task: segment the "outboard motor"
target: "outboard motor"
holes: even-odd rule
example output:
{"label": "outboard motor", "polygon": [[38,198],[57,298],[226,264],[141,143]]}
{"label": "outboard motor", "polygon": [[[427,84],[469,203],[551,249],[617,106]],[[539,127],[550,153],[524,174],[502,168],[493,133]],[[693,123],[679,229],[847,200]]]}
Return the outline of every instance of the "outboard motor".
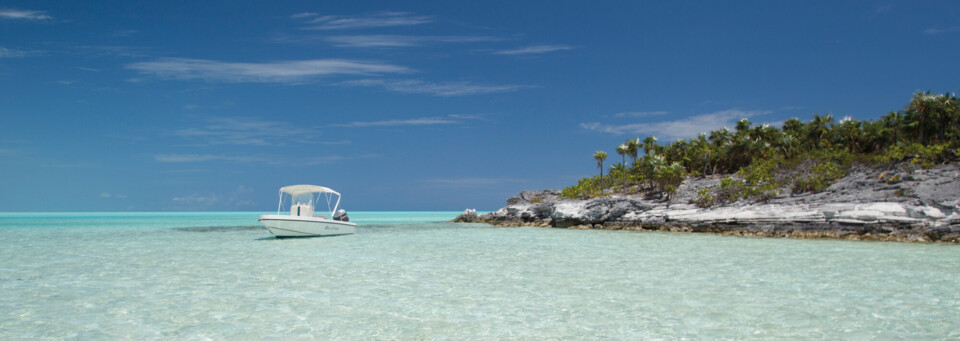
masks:
{"label": "outboard motor", "polygon": [[346,211],[344,209],[340,209],[334,214],[333,219],[335,220],[347,222],[349,221],[349,218]]}

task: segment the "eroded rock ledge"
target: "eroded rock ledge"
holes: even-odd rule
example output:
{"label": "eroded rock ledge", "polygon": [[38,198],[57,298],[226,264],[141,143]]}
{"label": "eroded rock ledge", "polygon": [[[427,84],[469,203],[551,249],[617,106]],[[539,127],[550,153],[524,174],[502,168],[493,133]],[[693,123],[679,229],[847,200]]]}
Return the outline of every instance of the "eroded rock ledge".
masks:
{"label": "eroded rock ledge", "polygon": [[[525,191],[507,200],[508,205],[494,212],[478,215],[475,210],[467,210],[453,221],[486,223],[498,226],[525,226],[622,230],[641,230],[710,233],[747,236],[897,241],[960,243],[960,166],[951,165],[922,170],[900,169],[895,171],[860,168],[819,194],[783,195],[762,203],[736,202],[703,209],[690,203],[697,195],[697,189],[716,185],[720,179],[702,178],[685,180],[672,200],[668,201],[653,193],[617,194],[586,200],[559,199],[557,190]],[[898,176],[896,183],[889,181],[891,174]]]}

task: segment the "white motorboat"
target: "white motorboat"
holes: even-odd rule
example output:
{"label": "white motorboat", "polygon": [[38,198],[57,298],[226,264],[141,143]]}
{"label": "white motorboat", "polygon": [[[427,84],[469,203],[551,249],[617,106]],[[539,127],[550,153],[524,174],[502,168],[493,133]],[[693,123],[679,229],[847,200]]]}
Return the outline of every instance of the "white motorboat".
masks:
{"label": "white motorboat", "polygon": [[[280,188],[280,201],[276,215],[261,215],[259,221],[265,225],[272,234],[279,238],[290,237],[308,237],[342,235],[355,233],[356,224],[350,222],[346,212],[339,208],[340,197],[339,193],[327,187],[311,185],[294,185]],[[321,203],[321,199],[326,202],[329,215],[315,214],[315,208],[317,204]],[[286,200],[289,206],[289,215],[280,215]],[[332,207],[330,205],[334,196],[336,200]]]}

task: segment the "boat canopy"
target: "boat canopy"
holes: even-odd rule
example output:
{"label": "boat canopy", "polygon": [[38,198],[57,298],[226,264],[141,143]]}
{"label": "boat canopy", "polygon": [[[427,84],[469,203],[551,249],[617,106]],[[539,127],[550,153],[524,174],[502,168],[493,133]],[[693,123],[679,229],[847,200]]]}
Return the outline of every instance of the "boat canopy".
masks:
{"label": "boat canopy", "polygon": [[340,196],[338,192],[326,187],[313,185],[293,185],[280,188],[280,192],[289,194],[295,196],[303,194],[314,193],[331,193]]}

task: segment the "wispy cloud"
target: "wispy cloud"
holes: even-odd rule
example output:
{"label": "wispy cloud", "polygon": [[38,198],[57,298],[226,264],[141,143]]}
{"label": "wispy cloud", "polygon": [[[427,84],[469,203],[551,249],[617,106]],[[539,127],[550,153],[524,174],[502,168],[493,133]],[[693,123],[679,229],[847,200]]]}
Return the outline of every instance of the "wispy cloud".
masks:
{"label": "wispy cloud", "polygon": [[488,187],[497,185],[523,183],[527,180],[512,178],[499,178],[477,177],[465,177],[463,178],[439,178],[425,179],[421,180],[423,183],[437,187],[448,188],[456,188],[460,189],[465,188],[469,188]]}
{"label": "wispy cloud", "polygon": [[41,53],[40,51],[24,50],[4,48],[5,47],[0,47],[0,58],[21,58],[36,55]]}
{"label": "wispy cloud", "polygon": [[221,197],[215,194],[204,195],[196,194],[192,194],[190,195],[180,196],[174,197],[170,200],[177,203],[193,205],[211,205],[215,204],[219,202]]}
{"label": "wispy cloud", "polygon": [[272,83],[288,83],[299,82],[318,77],[336,75],[371,75],[391,73],[408,73],[413,71],[405,67],[378,62],[342,59],[323,59],[256,63],[248,63],[230,62],[196,59],[174,58],[166,58],[153,61],[127,64],[126,68],[145,74],[170,79],[199,79],[211,82],[228,82],[232,83],[249,82]]}
{"label": "wispy cloud", "polygon": [[388,120],[374,121],[356,121],[348,123],[330,125],[336,127],[384,127],[407,126],[442,125],[461,124],[468,120],[480,119],[480,116],[466,115],[449,115],[445,117],[425,117],[409,119]]}
{"label": "wispy cloud", "polygon": [[670,113],[666,111],[646,111],[644,112],[622,112],[614,114],[613,117],[618,117],[622,118],[626,117],[633,118],[649,117],[656,116],[662,116]]}
{"label": "wispy cloud", "polygon": [[82,161],[77,162],[65,161],[49,161],[44,163],[41,165],[45,167],[56,168],[79,169],[87,169],[102,168],[102,164]]}
{"label": "wispy cloud", "polygon": [[931,35],[935,35],[945,33],[960,32],[960,26],[950,26],[952,27],[939,28],[935,27],[931,27],[924,30],[924,34]]}
{"label": "wispy cloud", "polygon": [[874,9],[874,13],[883,13],[891,11],[894,7],[895,6],[891,3],[885,3],[887,4],[882,4],[875,7]]}
{"label": "wispy cloud", "polygon": [[493,93],[511,92],[530,87],[521,85],[490,85],[476,84],[468,82],[428,82],[417,80],[395,80],[366,79],[341,82],[340,85],[353,86],[382,87],[386,90],[405,93],[421,93],[430,94],[438,96],[458,96]]}
{"label": "wispy cloud", "polygon": [[29,10],[7,9],[0,9],[0,19],[21,20],[49,20],[53,18],[48,15],[43,11]]}
{"label": "wispy cloud", "polygon": [[509,55],[521,55],[540,54],[564,50],[569,50],[574,48],[572,46],[562,45],[535,45],[531,46],[513,49],[502,50],[494,52],[494,54]]}
{"label": "wispy cloud", "polygon": [[349,141],[320,141],[315,138],[321,134],[319,129],[308,127],[294,126],[286,122],[276,121],[268,121],[255,118],[205,117],[199,126],[177,129],[172,134],[205,145],[236,145],[259,146],[274,146],[295,143],[324,144],[340,144],[349,143]]}
{"label": "wispy cloud", "polygon": [[124,30],[118,30],[114,31],[111,35],[112,37],[121,38],[130,37],[138,34],[140,32],[137,30],[130,29],[126,29]]}
{"label": "wispy cloud", "polygon": [[620,125],[613,125],[597,123],[581,123],[581,127],[588,130],[618,135],[627,134],[649,135],[665,138],[687,138],[726,126],[734,126],[736,122],[742,118],[749,118],[770,113],[769,111],[754,111],[727,110],[712,113],[693,116],[677,120],[648,123],[639,123]]}
{"label": "wispy cloud", "polygon": [[371,15],[363,16],[336,16],[332,15],[322,16],[316,13],[305,12],[291,15],[291,18],[303,21],[303,29],[312,30],[333,30],[356,29],[377,28],[418,25],[433,22],[432,18],[428,16],[420,16],[402,12],[383,12]]}
{"label": "wispy cloud", "polygon": [[253,207],[257,205],[255,201],[251,199],[254,192],[252,189],[241,185],[235,191],[224,193],[209,193],[205,194],[195,193],[177,196],[170,198],[172,202],[179,207],[190,208],[196,208],[197,206],[208,207],[216,206],[219,207]]}
{"label": "wispy cloud", "polygon": [[462,43],[485,42],[493,42],[502,40],[501,38],[486,36],[420,36],[398,35],[344,35],[325,37],[322,39],[331,43],[335,46],[342,47],[358,47],[362,48],[375,47],[407,47],[420,46],[432,43]]}
{"label": "wispy cloud", "polygon": [[340,155],[330,155],[299,157],[294,157],[278,155],[251,154],[158,154],[153,156],[154,161],[164,163],[191,163],[214,162],[247,163],[257,163],[266,165],[281,166],[307,166],[325,164],[346,160],[365,159],[377,157],[373,154],[353,155],[348,157]]}
{"label": "wispy cloud", "polygon": [[127,195],[125,194],[113,194],[106,192],[102,192],[100,195],[101,198],[114,198],[123,199],[127,198]]}
{"label": "wispy cloud", "polygon": [[302,13],[297,13],[290,16],[291,18],[298,19],[314,17],[319,16],[319,14],[314,12],[300,12]]}
{"label": "wispy cloud", "polygon": [[111,57],[134,58],[140,58],[147,57],[152,49],[147,47],[110,45],[77,45],[72,47],[71,45],[69,53],[79,55],[93,57]]}
{"label": "wispy cloud", "polygon": [[219,161],[228,161],[242,163],[259,162],[263,162],[267,160],[264,156],[236,155],[216,154],[159,154],[154,156],[155,161],[166,163],[183,163],[196,162]]}

